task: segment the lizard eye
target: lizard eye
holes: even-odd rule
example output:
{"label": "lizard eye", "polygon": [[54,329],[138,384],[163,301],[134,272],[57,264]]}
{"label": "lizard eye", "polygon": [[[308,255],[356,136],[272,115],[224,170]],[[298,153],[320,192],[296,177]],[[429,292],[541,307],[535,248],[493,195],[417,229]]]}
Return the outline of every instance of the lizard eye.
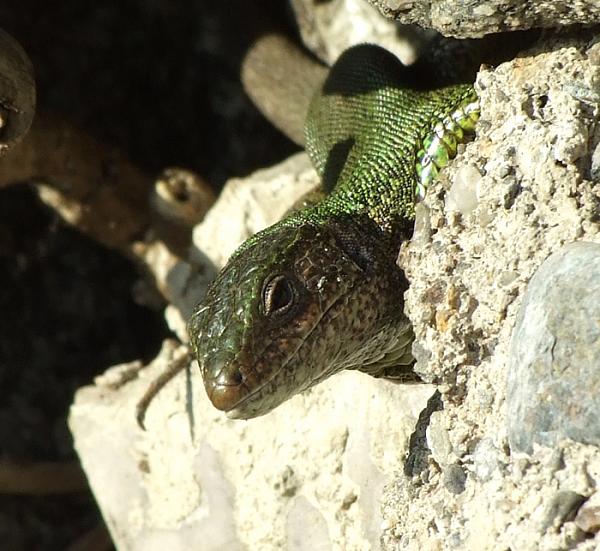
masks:
{"label": "lizard eye", "polygon": [[284,275],[276,275],[268,280],[263,289],[262,298],[265,315],[269,316],[274,315],[280,315],[289,311],[295,302],[297,293],[296,293],[293,282],[289,278]]}

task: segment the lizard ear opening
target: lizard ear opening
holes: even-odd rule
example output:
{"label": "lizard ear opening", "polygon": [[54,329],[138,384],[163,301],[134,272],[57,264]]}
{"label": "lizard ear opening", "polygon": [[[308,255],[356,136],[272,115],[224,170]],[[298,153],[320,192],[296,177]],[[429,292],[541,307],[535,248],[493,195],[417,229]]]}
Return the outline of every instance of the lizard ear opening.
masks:
{"label": "lizard ear opening", "polygon": [[373,273],[376,268],[377,260],[376,248],[377,240],[380,236],[380,231],[373,221],[365,217],[361,221],[362,226],[356,223],[354,219],[340,217],[342,218],[333,219],[329,225],[329,229],[334,236],[340,248],[354,263],[359,268],[367,274]]}

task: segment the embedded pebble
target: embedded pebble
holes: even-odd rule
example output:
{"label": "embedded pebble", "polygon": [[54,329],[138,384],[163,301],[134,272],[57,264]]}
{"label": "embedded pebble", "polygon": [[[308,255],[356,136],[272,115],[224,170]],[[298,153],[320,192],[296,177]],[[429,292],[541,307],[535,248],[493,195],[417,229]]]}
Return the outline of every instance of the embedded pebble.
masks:
{"label": "embedded pebble", "polygon": [[498,451],[492,440],[488,438],[483,438],[477,445],[474,451],[473,456],[474,473],[478,480],[483,482],[491,479],[494,473],[500,470],[501,463],[498,456]]}
{"label": "embedded pebble", "polygon": [[600,180],[600,143],[594,149],[591,156],[590,175],[591,179],[595,181]]}
{"label": "embedded pebble", "polygon": [[531,453],[534,442],[550,446],[566,437],[585,443],[600,444],[600,331],[600,245],[588,242],[575,242],[567,245],[546,259],[528,285],[512,337],[509,365],[507,405],[509,440],[513,450]]}
{"label": "embedded pebble", "polygon": [[443,466],[452,462],[455,458],[452,453],[452,447],[447,430],[442,423],[442,417],[440,412],[432,412],[429,425],[426,431],[427,444],[431,452],[433,458],[439,465]]}
{"label": "embedded pebble", "polygon": [[467,165],[457,170],[452,186],[446,196],[446,207],[450,210],[454,210],[459,212],[464,216],[469,214],[474,211],[478,204],[477,193],[477,185],[482,176],[479,172],[473,165]]}
{"label": "embedded pebble", "polygon": [[411,243],[413,246],[422,247],[428,244],[431,239],[432,231],[430,213],[428,208],[420,202],[415,205],[415,222],[413,234],[411,239]]}
{"label": "embedded pebble", "polygon": [[575,524],[583,531],[589,533],[595,533],[600,531],[600,493],[596,492],[580,507],[574,520]]}
{"label": "embedded pebble", "polygon": [[548,505],[546,511],[543,522],[543,529],[547,530],[549,527],[559,525],[573,518],[577,510],[585,498],[578,493],[570,490],[564,490],[556,493]]}
{"label": "embedded pebble", "polygon": [[454,494],[459,494],[464,491],[467,477],[466,473],[462,467],[457,464],[453,464],[444,469],[444,484],[448,491]]}

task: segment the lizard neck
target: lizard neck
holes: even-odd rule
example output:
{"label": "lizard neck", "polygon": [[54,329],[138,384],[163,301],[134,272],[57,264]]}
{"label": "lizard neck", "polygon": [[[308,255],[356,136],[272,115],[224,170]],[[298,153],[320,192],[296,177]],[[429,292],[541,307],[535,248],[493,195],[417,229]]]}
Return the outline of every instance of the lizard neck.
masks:
{"label": "lizard neck", "polygon": [[322,180],[323,189],[328,196],[319,209],[320,216],[359,213],[368,215],[385,231],[393,231],[399,221],[414,220],[414,201],[423,198],[427,185],[435,179],[438,171],[456,154],[457,144],[463,142],[474,127],[479,115],[476,93],[471,85],[456,85],[434,90],[422,90],[392,54],[365,46],[357,46],[344,54],[332,69],[323,86],[317,91],[309,109],[305,129],[307,150]]}

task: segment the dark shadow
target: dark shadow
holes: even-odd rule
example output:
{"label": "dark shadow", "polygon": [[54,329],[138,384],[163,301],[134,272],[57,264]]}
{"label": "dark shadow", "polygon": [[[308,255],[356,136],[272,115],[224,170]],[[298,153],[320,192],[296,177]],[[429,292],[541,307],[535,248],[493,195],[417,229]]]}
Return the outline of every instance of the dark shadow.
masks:
{"label": "dark shadow", "polygon": [[405,476],[410,477],[416,476],[426,469],[430,452],[426,440],[426,430],[429,425],[431,416],[433,412],[443,410],[443,403],[441,395],[437,389],[429,399],[425,408],[421,413],[409,441],[409,452],[404,464],[404,472]]}
{"label": "dark shadow", "polygon": [[361,44],[346,50],[340,57],[323,86],[323,94],[346,96],[364,93],[388,86],[398,86],[416,89],[427,89],[454,84],[473,82],[479,69],[482,64],[495,65],[514,58],[521,51],[532,46],[541,34],[538,30],[510,33],[510,41],[507,33],[494,34],[478,39],[461,40],[444,37],[439,35],[432,39],[424,49],[416,63],[410,66],[402,66],[393,54],[381,48],[374,48],[370,45]]}
{"label": "dark shadow", "polygon": [[[139,280],[139,274],[131,262],[119,254],[96,243],[61,221],[57,215],[40,202],[32,189],[24,185],[16,185],[0,191],[0,353],[0,454],[5,461],[32,463],[40,461],[74,462],[75,456],[67,424],[67,416],[76,388],[89,384],[109,366],[139,359],[148,361],[156,355],[164,338],[170,335],[161,310],[141,306],[133,300],[132,289]],[[99,522],[99,514],[91,493],[67,493],[53,496],[17,495],[0,495],[0,537],[2,549],[64,549]]]}
{"label": "dark shadow", "polygon": [[323,174],[322,183],[322,187],[326,194],[330,193],[338,182],[341,173],[346,163],[350,153],[355,143],[355,139],[352,136],[342,141],[336,143],[329,152]]}
{"label": "dark shadow", "polygon": [[195,436],[195,421],[193,405],[194,402],[193,397],[193,385],[191,373],[191,368],[193,362],[186,362],[185,370],[186,378],[186,409],[189,417],[190,427],[190,433],[191,441],[194,442]]}

